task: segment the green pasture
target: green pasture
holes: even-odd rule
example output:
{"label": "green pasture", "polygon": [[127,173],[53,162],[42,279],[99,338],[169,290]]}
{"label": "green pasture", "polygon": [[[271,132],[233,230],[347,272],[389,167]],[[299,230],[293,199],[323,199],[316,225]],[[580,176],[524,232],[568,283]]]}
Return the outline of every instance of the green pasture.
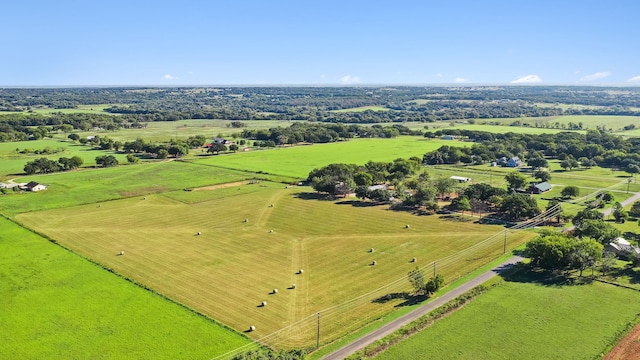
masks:
{"label": "green pasture", "polygon": [[126,197],[141,196],[149,194],[238,181],[252,178],[251,174],[235,171],[175,161],[167,161],[142,164],[121,166],[103,169],[84,169],[68,172],[21,177],[14,180],[19,183],[24,182],[35,181],[48,186],[48,190],[35,193],[30,192],[16,193],[11,193],[0,198],[0,213],[9,214],[55,208],[59,208],[83,204],[92,204]]}
{"label": "green pasture", "polygon": [[449,316],[437,321],[431,326],[383,352],[375,359],[587,359],[600,358],[615,341],[617,335],[639,320],[637,304],[640,299],[640,292],[597,282],[584,285],[568,285],[551,281],[533,275],[519,273],[509,278]]}
{"label": "green pasture", "polygon": [[389,111],[390,109],[385,107],[377,106],[362,106],[360,107],[352,108],[336,110],[332,110],[331,112],[340,113],[354,112],[375,111]]}
{"label": "green pasture", "polygon": [[557,133],[567,130],[549,128],[539,127],[516,126],[500,125],[465,124],[457,124],[453,126],[449,125],[442,125],[442,123],[437,123],[441,125],[429,125],[430,129],[426,131],[431,131],[435,128],[436,130],[441,129],[456,129],[461,130],[482,131],[494,133],[505,133],[532,134]]}
{"label": "green pasture", "polygon": [[398,158],[408,158],[412,156],[422,157],[425,153],[435,150],[443,145],[456,146],[470,146],[470,143],[441,140],[432,140],[410,136],[402,136],[392,139],[355,139],[343,142],[278,148],[267,150],[253,150],[246,152],[231,153],[214,156],[206,156],[193,162],[198,163],[253,172],[262,172],[292,177],[300,179],[306,178],[311,170],[336,162],[347,163],[364,164],[370,160],[377,161],[391,161]]}
{"label": "green pasture", "polygon": [[[84,160],[83,166],[96,166],[95,157],[103,155],[114,155],[120,163],[126,163],[126,155],[122,154],[118,154],[112,151],[101,150],[68,141],[63,141],[51,139],[46,139],[42,140],[0,143],[0,178],[23,174],[24,165],[28,162],[43,157],[56,161],[61,157],[68,157],[78,156]],[[47,148],[60,149],[63,151],[48,155],[22,154],[18,152],[25,149],[40,150]]]}
{"label": "green pasture", "polygon": [[30,111],[14,112],[0,112],[0,115],[4,113],[25,113],[23,114],[32,113],[44,114],[59,113],[67,113],[65,114],[74,113],[105,113],[104,109],[113,106],[109,104],[97,104],[95,105],[78,105],[77,108],[67,109],[58,109],[43,107],[34,108]]}
{"label": "green pasture", "polygon": [[[503,226],[475,224],[473,218],[450,216],[419,216],[352,199],[322,200],[309,188],[259,183],[219,189],[156,194],[101,203],[99,208],[94,204],[20,214],[16,220],[45,234],[82,255],[238,330],[254,325],[257,329],[249,335],[277,347],[307,347],[316,344],[316,313],[321,311],[323,320],[323,342],[332,340],[375,320],[406,301],[395,295],[409,290],[406,273],[418,265],[431,272],[435,260],[439,271],[449,282],[503,255]],[[520,245],[535,235],[528,232],[509,234],[508,249]],[[224,191],[222,196],[203,194],[208,191]],[[415,264],[410,261],[414,256],[419,260]],[[475,244],[474,250],[464,250]],[[258,306],[265,300],[268,306]],[[203,201],[196,199],[201,192]]]}
{"label": "green pasture", "polygon": [[[132,128],[128,129],[91,131],[77,132],[81,137],[96,135],[103,137],[108,137],[118,141],[132,141],[138,138],[141,138],[148,142],[165,142],[171,139],[186,139],[191,136],[199,135],[203,135],[210,139],[212,139],[220,134],[224,136],[229,136],[234,133],[239,133],[244,129],[267,129],[277,127],[288,127],[293,123],[290,121],[266,120],[255,120],[241,121],[247,126],[243,128],[234,128],[230,127],[231,121],[225,120],[186,120],[174,121],[152,122],[147,123],[147,128],[139,129]],[[55,137],[66,137],[66,134],[60,134]]]}
{"label": "green pasture", "polygon": [[0,336],[3,340],[0,349],[0,359],[41,359],[45,358],[86,359],[174,359],[179,358],[208,359],[248,343],[248,339],[208,319],[141,288],[114,275],[4,218],[0,218],[0,310]]}

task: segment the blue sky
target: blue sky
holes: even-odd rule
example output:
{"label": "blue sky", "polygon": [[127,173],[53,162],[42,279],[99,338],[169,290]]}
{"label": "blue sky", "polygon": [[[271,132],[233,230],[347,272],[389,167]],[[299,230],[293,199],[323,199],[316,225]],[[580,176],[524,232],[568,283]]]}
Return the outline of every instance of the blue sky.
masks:
{"label": "blue sky", "polygon": [[210,1],[116,0],[96,2],[88,1],[25,1],[6,1],[1,7],[0,86],[157,85],[362,84],[507,84],[511,83],[596,85],[607,84],[640,85],[640,0],[527,1],[523,0],[447,1],[300,1]]}

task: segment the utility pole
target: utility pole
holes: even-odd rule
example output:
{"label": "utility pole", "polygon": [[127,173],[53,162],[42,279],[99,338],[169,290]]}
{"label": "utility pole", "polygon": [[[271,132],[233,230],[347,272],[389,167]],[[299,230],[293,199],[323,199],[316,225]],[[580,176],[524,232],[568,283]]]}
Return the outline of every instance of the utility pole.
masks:
{"label": "utility pole", "polygon": [[317,340],[316,349],[320,348],[319,347],[320,337],[320,314],[318,311],[317,316]]}
{"label": "utility pole", "polygon": [[506,254],[507,237],[507,230],[505,230],[504,233],[504,239],[503,250],[503,254]]}
{"label": "utility pole", "polygon": [[629,178],[627,180],[627,195],[629,192],[629,187],[632,180],[633,179]]}

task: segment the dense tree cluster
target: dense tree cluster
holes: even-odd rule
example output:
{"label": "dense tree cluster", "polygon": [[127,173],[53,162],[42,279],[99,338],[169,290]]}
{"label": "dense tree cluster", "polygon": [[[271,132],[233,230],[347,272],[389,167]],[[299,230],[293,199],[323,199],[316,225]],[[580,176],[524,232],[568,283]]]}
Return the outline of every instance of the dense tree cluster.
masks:
{"label": "dense tree cluster", "polygon": [[[596,165],[604,167],[613,167],[623,169],[633,174],[640,173],[640,139],[636,138],[627,139],[597,130],[589,130],[584,134],[573,132],[563,132],[555,134],[520,134],[512,133],[496,134],[480,131],[450,129],[440,131],[440,134],[453,135],[476,142],[470,147],[455,147],[445,145],[432,152],[425,154],[423,159],[426,164],[446,164],[467,163],[480,164],[495,161],[503,157],[509,158],[515,156],[526,159],[528,164],[535,168],[541,168],[547,165],[545,157],[558,159],[562,161],[561,167],[571,170],[581,165],[586,168]],[[425,137],[436,137],[436,133],[426,132]]]}
{"label": "dense tree cluster", "polygon": [[51,173],[61,171],[71,170],[80,167],[83,163],[82,157],[74,156],[70,158],[63,157],[59,158],[58,161],[51,160],[43,157],[26,163],[23,170],[26,174],[47,173]]}
{"label": "dense tree cluster", "polygon": [[350,139],[355,137],[364,138],[391,138],[401,135],[420,135],[422,132],[412,130],[400,124],[396,124],[389,126],[383,126],[379,125],[367,126],[336,124],[324,124],[297,122],[286,128],[279,127],[278,128],[252,130],[247,129],[242,131],[239,136],[246,139],[257,140],[263,142],[270,141],[275,145],[290,145],[304,142],[309,143],[324,143],[333,142]]}
{"label": "dense tree cluster", "polygon": [[122,116],[106,114],[84,113],[54,113],[50,114],[22,113],[0,114],[0,142],[36,140],[46,137],[55,132],[66,133],[76,130],[88,131],[92,129],[111,130],[115,130],[121,128],[137,128],[146,127],[145,123],[149,119],[143,119],[133,116]]}
{"label": "dense tree cluster", "polygon": [[527,256],[531,258],[531,263],[535,266],[545,269],[552,270],[580,269],[580,277],[584,269],[593,265],[602,258],[603,250],[603,245],[590,237],[576,238],[566,234],[541,235],[527,243],[526,248]]}

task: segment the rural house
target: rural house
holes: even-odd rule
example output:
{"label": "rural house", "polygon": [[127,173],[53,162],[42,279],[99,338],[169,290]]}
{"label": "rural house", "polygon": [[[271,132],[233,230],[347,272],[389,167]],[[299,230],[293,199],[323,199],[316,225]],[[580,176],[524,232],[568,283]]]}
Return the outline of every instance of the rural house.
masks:
{"label": "rural house", "polygon": [[552,185],[547,182],[543,182],[541,183],[533,183],[529,186],[528,191],[529,193],[534,194],[540,194],[551,190]]}
{"label": "rural house", "polygon": [[369,191],[380,190],[389,190],[389,186],[386,184],[380,184],[378,185],[374,185],[370,186],[367,188]]}
{"label": "rural house", "polygon": [[37,192],[37,191],[46,190],[47,188],[46,186],[33,181],[19,187],[22,190]]}
{"label": "rural house", "polygon": [[605,247],[605,251],[613,252],[618,256],[626,260],[631,254],[640,255],[640,248],[633,246],[626,240],[624,238],[618,237],[612,242],[608,243]]}
{"label": "rural house", "polygon": [[506,167],[518,167],[522,166],[522,161],[516,156],[512,157],[506,162]]}

